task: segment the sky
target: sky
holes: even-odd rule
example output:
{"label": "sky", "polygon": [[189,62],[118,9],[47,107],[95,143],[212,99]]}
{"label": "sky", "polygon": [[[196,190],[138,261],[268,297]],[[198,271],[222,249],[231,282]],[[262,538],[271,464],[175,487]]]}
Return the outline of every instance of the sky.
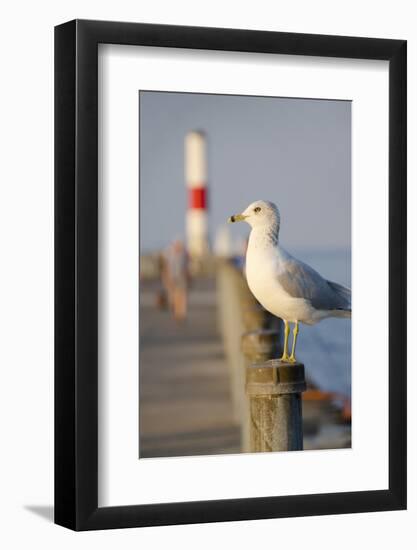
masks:
{"label": "sky", "polygon": [[[189,130],[204,130],[208,141],[208,186],[210,235],[212,242],[217,230],[231,214],[242,212],[254,200],[270,200],[278,205],[281,215],[280,243],[287,249],[329,249],[350,248],[351,226],[351,101],[342,101],[158,92],[141,91],[139,95],[140,107],[140,228],[141,252],[164,248],[174,237],[185,237],[185,216],[187,201],[184,173],[184,137]],[[233,235],[238,239],[248,235],[250,228],[245,223],[231,226]]]}

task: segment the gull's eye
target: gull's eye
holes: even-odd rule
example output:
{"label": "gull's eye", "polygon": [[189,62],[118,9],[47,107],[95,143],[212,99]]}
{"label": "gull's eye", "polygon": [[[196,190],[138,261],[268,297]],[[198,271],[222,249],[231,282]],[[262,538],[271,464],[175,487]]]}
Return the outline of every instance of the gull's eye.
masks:
{"label": "gull's eye", "polygon": [[259,213],[261,211],[261,207],[256,207],[254,210],[255,213]]}

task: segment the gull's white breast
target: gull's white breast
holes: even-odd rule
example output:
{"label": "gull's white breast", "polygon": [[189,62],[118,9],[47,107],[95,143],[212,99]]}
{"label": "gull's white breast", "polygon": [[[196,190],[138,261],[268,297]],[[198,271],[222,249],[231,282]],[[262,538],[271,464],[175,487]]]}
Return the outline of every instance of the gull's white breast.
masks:
{"label": "gull's white breast", "polygon": [[291,322],[300,321],[307,323],[313,323],[319,319],[315,319],[317,313],[308,301],[302,298],[295,298],[289,295],[283,288],[279,282],[278,277],[280,270],[285,268],[285,259],[288,254],[283,250],[271,245],[262,246],[262,243],[257,243],[255,239],[250,239],[246,257],[246,276],[249,288],[256,298],[264,308],[276,316]]}

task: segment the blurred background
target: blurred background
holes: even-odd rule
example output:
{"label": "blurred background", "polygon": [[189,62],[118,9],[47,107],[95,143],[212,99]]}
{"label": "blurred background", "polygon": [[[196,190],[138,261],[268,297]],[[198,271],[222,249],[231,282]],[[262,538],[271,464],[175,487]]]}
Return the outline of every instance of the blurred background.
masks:
{"label": "blurred background", "polygon": [[[280,244],[295,256],[311,265],[325,277],[351,287],[351,102],[342,101],[157,92],[140,92],[140,400],[140,457],[178,456],[243,452],[247,450],[241,421],[244,404],[244,371],[246,359],[242,353],[241,338],[246,331],[279,325],[256,302],[247,287],[244,276],[244,256],[250,227],[245,224],[227,226],[227,216],[243,211],[249,203],[259,199],[274,201],[281,210]],[[351,446],[351,339],[350,320],[328,319],[311,328],[302,324],[297,345],[297,357],[305,364],[308,387],[303,398],[304,449],[342,448]]]}

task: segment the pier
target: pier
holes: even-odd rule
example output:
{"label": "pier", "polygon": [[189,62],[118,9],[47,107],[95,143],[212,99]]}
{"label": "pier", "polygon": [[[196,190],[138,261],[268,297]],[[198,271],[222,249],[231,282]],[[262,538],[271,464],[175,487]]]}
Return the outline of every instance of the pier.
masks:
{"label": "pier", "polygon": [[[189,293],[189,309],[187,319],[177,323],[166,309],[158,307],[156,295],[159,283],[155,277],[141,281],[140,306],[140,458],[228,454],[269,450],[264,445],[250,443],[260,438],[250,433],[250,410],[261,412],[270,408],[254,407],[261,402],[257,398],[249,408],[252,389],[247,387],[246,372],[253,362],[264,361],[277,357],[278,350],[272,351],[270,340],[279,344],[279,322],[260,308],[248,290],[242,272],[228,261],[221,261],[212,273],[194,278]],[[302,394],[302,442],[293,434],[292,449],[326,449],[351,447],[350,399],[346,396],[316,384],[324,377],[322,371],[306,363],[307,388]],[[267,342],[264,352],[252,361],[248,345],[259,330],[263,341]],[[280,446],[273,450],[287,450],[280,439]],[[282,399],[276,399],[277,409],[281,407]],[[311,361],[319,356],[311,353]],[[291,425],[292,419],[287,419],[287,424]],[[299,419],[294,425],[299,426]]]}

